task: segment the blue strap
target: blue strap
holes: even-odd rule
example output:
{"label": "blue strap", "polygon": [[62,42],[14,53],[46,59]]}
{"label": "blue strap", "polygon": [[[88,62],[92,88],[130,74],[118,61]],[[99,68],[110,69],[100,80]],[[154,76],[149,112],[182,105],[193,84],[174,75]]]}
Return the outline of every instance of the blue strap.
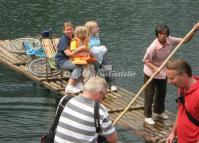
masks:
{"label": "blue strap", "polygon": [[35,50],[35,56],[41,58],[42,58],[46,57],[44,52],[43,48],[38,48],[40,49]]}
{"label": "blue strap", "polygon": [[26,51],[26,54],[29,56],[33,56],[35,54],[34,51],[34,50],[31,45],[28,41],[24,41],[24,47]]}
{"label": "blue strap", "polygon": [[29,56],[35,56],[39,58],[44,58],[45,56],[43,49],[43,48],[40,47],[39,49],[35,50],[32,45],[31,45],[29,41],[25,40],[27,41],[24,41],[23,45],[24,43],[24,49],[26,50],[26,54]]}

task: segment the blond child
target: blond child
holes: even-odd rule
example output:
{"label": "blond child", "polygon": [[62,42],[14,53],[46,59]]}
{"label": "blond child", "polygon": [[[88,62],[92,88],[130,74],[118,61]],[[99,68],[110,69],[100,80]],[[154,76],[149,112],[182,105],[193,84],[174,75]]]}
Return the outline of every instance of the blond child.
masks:
{"label": "blond child", "polygon": [[90,56],[90,50],[88,46],[88,31],[86,27],[84,26],[77,26],[74,32],[74,34],[75,38],[73,38],[70,45],[70,48],[71,52],[75,55],[71,57],[72,63],[80,65],[84,65],[89,63],[90,62],[95,62],[95,59]]}
{"label": "blond child", "polygon": [[109,73],[111,73],[112,69],[112,66],[109,61],[107,55],[107,49],[103,44],[102,46],[100,41],[99,34],[99,28],[97,22],[93,21],[89,21],[87,22],[86,22],[85,26],[88,30],[89,36],[89,41],[90,53],[96,58],[97,62],[95,66],[96,66],[96,71],[99,71],[101,68],[104,72],[105,78],[109,84],[111,88],[111,91],[117,91],[117,87],[114,84],[113,79]]}
{"label": "blond child", "polygon": [[[73,54],[72,58],[71,56],[72,63],[77,65],[82,66],[83,70],[82,74],[83,80],[83,82],[85,82],[93,76],[95,76],[95,74],[94,65],[92,63],[96,62],[96,59],[90,55],[90,49],[88,45],[88,31],[86,27],[84,26],[77,26],[74,32],[74,34],[75,38],[73,38],[70,45],[70,49]],[[82,86],[82,83],[78,83],[79,86]]]}

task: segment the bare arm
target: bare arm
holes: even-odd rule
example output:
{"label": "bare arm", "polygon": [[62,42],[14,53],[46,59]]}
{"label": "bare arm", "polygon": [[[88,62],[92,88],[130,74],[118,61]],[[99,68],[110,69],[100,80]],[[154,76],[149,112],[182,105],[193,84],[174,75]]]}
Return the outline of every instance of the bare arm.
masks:
{"label": "bare arm", "polygon": [[115,132],[110,135],[106,137],[106,140],[110,143],[117,143],[118,137],[116,132]]}
{"label": "bare arm", "polygon": [[72,57],[76,54],[83,52],[85,52],[89,53],[90,52],[89,48],[85,48],[85,46],[82,46],[77,49],[73,51],[72,51],[68,49],[67,48],[64,52],[67,56]]}
{"label": "bare arm", "polygon": [[173,143],[173,141],[175,138],[177,134],[177,122],[178,116],[177,114],[176,120],[171,132],[168,137],[166,143]]}
{"label": "bare arm", "polygon": [[90,52],[89,48],[88,48],[84,46],[81,46],[77,48],[77,49],[73,51],[73,54],[77,54],[83,52],[88,52],[89,53]]}
{"label": "bare arm", "polygon": [[145,64],[155,72],[158,72],[159,74],[158,68],[160,67],[155,66],[151,61],[147,60],[143,62],[145,63]]}
{"label": "bare arm", "polygon": [[70,57],[74,55],[73,52],[72,52],[68,49],[67,48],[64,52],[66,55]]}

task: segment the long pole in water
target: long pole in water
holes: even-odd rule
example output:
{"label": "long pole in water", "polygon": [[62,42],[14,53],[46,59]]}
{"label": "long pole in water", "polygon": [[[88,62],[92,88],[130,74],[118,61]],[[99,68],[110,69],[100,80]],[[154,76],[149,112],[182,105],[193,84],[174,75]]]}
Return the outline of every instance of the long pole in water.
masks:
{"label": "long pole in water", "polygon": [[185,41],[189,36],[195,32],[196,28],[194,26],[194,29],[193,27],[191,31],[190,29],[190,31],[181,41],[176,47],[170,54],[158,69],[150,78],[141,88],[137,93],[133,99],[131,101],[126,107],[123,112],[119,115],[113,123],[113,125],[115,125],[123,115],[127,112],[130,107],[135,101],[137,98],[146,87],[152,80],[162,69],[166,64],[168,61],[175,53],[179,48]]}

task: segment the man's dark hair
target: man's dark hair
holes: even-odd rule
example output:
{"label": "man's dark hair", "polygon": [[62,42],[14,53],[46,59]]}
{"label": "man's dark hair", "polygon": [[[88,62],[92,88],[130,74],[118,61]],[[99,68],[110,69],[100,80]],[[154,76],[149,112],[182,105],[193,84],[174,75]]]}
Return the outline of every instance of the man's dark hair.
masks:
{"label": "man's dark hair", "polygon": [[158,35],[158,34],[162,32],[166,32],[167,36],[171,35],[170,34],[170,31],[168,27],[169,26],[163,25],[158,25],[155,30],[156,34],[157,37]]}

